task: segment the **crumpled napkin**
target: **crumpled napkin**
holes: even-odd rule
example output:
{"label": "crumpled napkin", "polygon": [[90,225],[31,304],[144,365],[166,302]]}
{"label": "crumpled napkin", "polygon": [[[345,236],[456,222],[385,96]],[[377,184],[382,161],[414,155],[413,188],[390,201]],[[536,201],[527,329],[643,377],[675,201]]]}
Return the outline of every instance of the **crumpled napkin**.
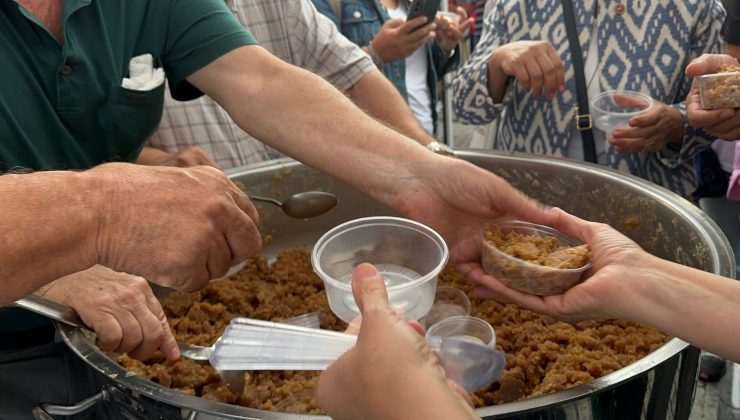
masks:
{"label": "crumpled napkin", "polygon": [[141,91],[149,91],[163,84],[165,79],[165,75],[162,68],[154,69],[153,62],[153,56],[148,53],[131,58],[129,65],[129,77],[122,80],[122,87],[127,89]]}

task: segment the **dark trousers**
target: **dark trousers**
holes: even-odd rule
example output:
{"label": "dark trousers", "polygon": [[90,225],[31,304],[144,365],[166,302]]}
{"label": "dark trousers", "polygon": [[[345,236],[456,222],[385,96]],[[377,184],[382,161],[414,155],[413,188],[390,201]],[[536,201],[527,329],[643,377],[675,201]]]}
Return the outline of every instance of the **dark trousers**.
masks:
{"label": "dark trousers", "polygon": [[[100,391],[102,384],[101,378],[97,372],[76,355],[57,337],[54,341],[48,343],[26,348],[13,350],[0,350],[0,420],[16,420],[33,419],[32,409],[42,403],[54,403],[66,405],[75,404]],[[94,407],[81,414],[65,418],[77,420],[104,418],[99,407]]]}

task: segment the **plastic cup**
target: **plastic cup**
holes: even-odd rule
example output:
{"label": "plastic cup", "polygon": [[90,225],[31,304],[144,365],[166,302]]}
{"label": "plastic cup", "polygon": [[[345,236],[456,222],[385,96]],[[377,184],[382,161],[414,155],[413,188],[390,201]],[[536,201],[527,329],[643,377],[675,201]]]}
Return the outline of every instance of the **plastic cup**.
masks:
{"label": "plastic cup", "polygon": [[312,263],[314,270],[323,281],[330,308],[342,320],[350,323],[360,312],[353,298],[351,284],[353,271],[362,262],[374,264],[385,280],[390,304],[408,320],[416,320],[427,314],[433,304],[438,275],[448,261],[448,248],[440,235],[425,225],[407,219],[381,216],[356,219],[333,228],[319,239],[312,251]]}
{"label": "plastic cup", "polygon": [[610,137],[614,129],[628,127],[630,118],[646,113],[653,105],[653,99],[649,96],[638,92],[625,90],[623,91],[612,90],[600,93],[591,100],[591,105],[590,112],[593,119],[594,126],[602,131],[609,137]]}
{"label": "plastic cup", "polygon": [[[526,260],[518,258],[505,252],[486,240],[482,233],[482,266],[486,272],[508,286],[522,292],[543,296],[561,294],[571,287],[581,282],[582,275],[592,265],[590,261],[586,264],[577,268],[559,268],[536,264]],[[496,223],[504,234],[513,231],[524,235],[546,237],[555,237],[558,247],[573,247],[583,245],[580,241],[550,227],[522,221],[501,221]]]}
{"label": "plastic cup", "polygon": [[487,322],[479,318],[468,316],[453,316],[440,320],[427,329],[426,333],[426,337],[433,337],[452,338],[468,342],[486,345],[491,348],[495,348],[496,339],[493,327]]}
{"label": "plastic cup", "polygon": [[436,14],[435,19],[439,26],[443,27],[450,26],[457,28],[460,20],[460,16],[454,12],[438,11]]}
{"label": "plastic cup", "polygon": [[423,325],[428,328],[432,325],[441,320],[453,316],[468,316],[471,312],[471,303],[466,293],[456,288],[444,286],[437,289],[435,296],[435,300],[429,313],[420,320]]}

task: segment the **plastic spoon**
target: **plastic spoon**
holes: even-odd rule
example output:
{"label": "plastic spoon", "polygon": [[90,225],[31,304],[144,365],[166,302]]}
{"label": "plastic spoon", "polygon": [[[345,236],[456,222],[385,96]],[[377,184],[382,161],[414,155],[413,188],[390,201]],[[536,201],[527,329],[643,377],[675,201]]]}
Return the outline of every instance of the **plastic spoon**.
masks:
{"label": "plastic spoon", "polygon": [[[221,371],[272,370],[324,370],[341,355],[355,345],[357,336],[333,331],[320,330],[244,318],[235,318],[229,325],[222,336],[215,344],[210,360],[212,366]],[[426,338],[427,343],[440,359],[445,370],[446,375],[457,382],[468,391],[473,391],[494,381],[501,375],[506,363],[504,355],[488,346],[456,338],[431,336]]]}
{"label": "plastic spoon", "polygon": [[337,199],[335,195],[330,193],[318,191],[309,191],[292,195],[282,202],[276,199],[267,197],[252,195],[250,193],[249,198],[253,201],[257,201],[270,203],[280,207],[285,214],[291,217],[303,219],[314,217],[325,213],[334,208],[337,204]]}

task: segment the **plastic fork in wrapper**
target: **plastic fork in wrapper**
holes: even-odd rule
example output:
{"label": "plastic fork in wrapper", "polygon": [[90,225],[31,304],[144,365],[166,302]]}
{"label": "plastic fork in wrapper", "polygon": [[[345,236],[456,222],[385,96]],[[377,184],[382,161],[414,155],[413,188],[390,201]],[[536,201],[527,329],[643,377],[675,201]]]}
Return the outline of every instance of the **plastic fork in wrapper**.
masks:
{"label": "plastic fork in wrapper", "polygon": [[[235,318],[225,330],[221,338],[215,343],[213,352],[210,357],[210,364],[219,371],[232,370],[323,370],[356,344],[356,336],[339,332],[283,324],[246,318]],[[502,374],[506,361],[504,355],[489,346],[455,338],[431,336],[426,338],[427,342],[440,359],[447,376],[455,381],[468,391],[473,391],[494,381]]]}

